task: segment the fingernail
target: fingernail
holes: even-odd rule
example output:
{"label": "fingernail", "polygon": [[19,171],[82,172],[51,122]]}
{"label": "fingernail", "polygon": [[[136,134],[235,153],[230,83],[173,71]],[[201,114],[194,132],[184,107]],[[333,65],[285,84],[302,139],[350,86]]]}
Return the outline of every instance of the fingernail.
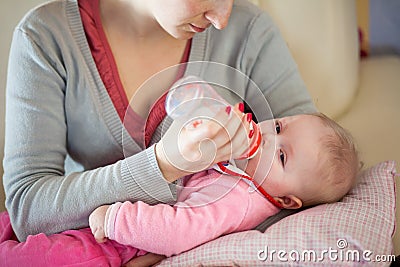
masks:
{"label": "fingernail", "polygon": [[227,106],[225,110],[228,115],[230,114],[232,107],[231,106]]}
{"label": "fingernail", "polygon": [[252,121],[252,113],[247,113],[246,117],[247,116],[246,118],[249,123]]}
{"label": "fingernail", "polygon": [[249,134],[249,138],[252,138],[254,134],[254,130],[250,130]]}
{"label": "fingernail", "polygon": [[241,112],[244,112],[244,105],[241,101],[241,104],[240,102],[238,107]]}
{"label": "fingernail", "polygon": [[202,124],[202,120],[197,120],[193,122],[192,125],[195,129],[196,128],[200,125]]}

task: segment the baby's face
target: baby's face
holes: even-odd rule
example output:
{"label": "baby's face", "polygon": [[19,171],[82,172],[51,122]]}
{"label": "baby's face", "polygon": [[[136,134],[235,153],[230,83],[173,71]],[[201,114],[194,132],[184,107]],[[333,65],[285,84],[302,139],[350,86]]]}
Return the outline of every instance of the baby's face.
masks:
{"label": "baby's face", "polygon": [[243,169],[259,183],[270,195],[275,197],[291,195],[296,195],[301,198],[305,188],[319,184],[316,180],[318,176],[316,169],[319,159],[319,153],[321,150],[321,138],[333,131],[324,125],[318,117],[309,115],[297,115],[280,119],[261,122],[259,125],[263,138],[263,142],[260,150],[255,157],[247,161],[247,166],[244,165],[244,161],[238,161],[238,166]]}

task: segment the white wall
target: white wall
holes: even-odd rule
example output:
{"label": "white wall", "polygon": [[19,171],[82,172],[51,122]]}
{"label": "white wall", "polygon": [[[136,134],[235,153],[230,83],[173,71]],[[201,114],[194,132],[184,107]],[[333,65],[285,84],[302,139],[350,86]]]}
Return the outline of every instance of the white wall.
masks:
{"label": "white wall", "polygon": [[[1,0],[0,3],[0,74],[0,158],[2,163],[4,147],[4,128],[5,106],[5,94],[6,78],[7,68],[9,49],[14,28],[18,22],[28,10],[37,5],[44,2],[43,0]],[[0,211],[4,210],[4,192],[1,182],[0,191]],[[0,178],[3,174],[3,167],[0,163]]]}

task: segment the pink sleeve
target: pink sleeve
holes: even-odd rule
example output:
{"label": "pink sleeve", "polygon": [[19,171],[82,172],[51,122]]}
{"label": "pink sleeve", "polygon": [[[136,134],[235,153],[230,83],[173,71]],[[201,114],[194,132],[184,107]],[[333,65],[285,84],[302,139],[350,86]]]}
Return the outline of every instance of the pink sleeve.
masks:
{"label": "pink sleeve", "polygon": [[[186,199],[172,206],[162,204],[151,206],[141,202],[132,203],[128,202],[113,205],[108,213],[107,231],[106,236],[122,244],[128,245],[151,252],[168,256],[183,252],[225,234],[248,229],[255,226],[262,221],[257,220],[262,217],[264,219],[271,215],[265,213],[255,217],[256,221],[248,217],[258,210],[253,208],[270,203],[264,199],[254,206],[253,200],[254,194],[249,194],[247,185],[241,182],[232,188],[232,182],[225,184],[222,179],[219,183],[214,183],[210,186],[206,186],[190,193]],[[215,198],[215,192],[229,192],[213,203],[208,203]],[[192,206],[194,202],[198,206]],[[249,214],[249,206],[251,209]]]}

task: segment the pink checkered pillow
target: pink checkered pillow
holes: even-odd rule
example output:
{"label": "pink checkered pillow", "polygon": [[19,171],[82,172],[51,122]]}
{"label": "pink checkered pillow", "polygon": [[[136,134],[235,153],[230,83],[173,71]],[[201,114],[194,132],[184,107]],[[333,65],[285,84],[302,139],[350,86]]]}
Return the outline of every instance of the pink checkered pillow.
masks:
{"label": "pink checkered pillow", "polygon": [[[395,188],[394,177],[396,172],[394,160],[378,164],[365,171],[361,175],[359,184],[341,201],[337,203],[320,205],[284,218],[270,227],[263,233],[255,230],[227,235],[193,249],[177,256],[169,258],[163,261],[160,266],[270,266],[294,264],[295,259],[301,266],[319,263],[341,265],[358,265],[362,262],[374,261],[376,256],[392,254],[392,237],[395,227]],[[382,264],[389,266],[388,262]]]}

